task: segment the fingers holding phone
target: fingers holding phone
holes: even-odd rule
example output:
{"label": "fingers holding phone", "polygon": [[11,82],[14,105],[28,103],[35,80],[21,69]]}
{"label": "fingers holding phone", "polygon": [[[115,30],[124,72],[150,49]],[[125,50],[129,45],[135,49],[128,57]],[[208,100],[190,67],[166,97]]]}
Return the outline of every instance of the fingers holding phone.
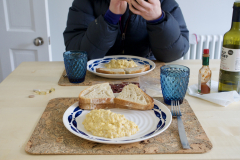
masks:
{"label": "fingers holding phone", "polygon": [[128,1],[129,5],[129,9],[135,14],[140,15],[145,19],[148,21],[155,20],[161,17],[162,13],[160,1],[158,0],[146,0],[148,1],[142,0],[130,0]]}

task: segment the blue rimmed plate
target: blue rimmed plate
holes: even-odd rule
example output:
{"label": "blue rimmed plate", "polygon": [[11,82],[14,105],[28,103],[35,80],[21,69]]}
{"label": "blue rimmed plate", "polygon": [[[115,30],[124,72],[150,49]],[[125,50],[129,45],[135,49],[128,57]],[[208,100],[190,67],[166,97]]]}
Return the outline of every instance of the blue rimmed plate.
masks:
{"label": "blue rimmed plate", "polygon": [[[105,57],[100,59],[96,59],[88,61],[87,66],[87,70],[99,76],[107,78],[132,78],[141,76],[146,74],[152,71],[155,67],[155,63],[152,61],[148,59],[140,57],[134,56],[123,55],[119,55],[117,56],[105,56]],[[141,73],[129,74],[108,74],[100,73],[96,72],[96,68],[106,68],[105,65],[105,64],[111,62],[109,61],[113,59],[118,60],[116,59],[132,60],[138,65],[150,65],[150,70]]]}
{"label": "blue rimmed plate", "polygon": [[172,120],[172,117],[170,111],[165,105],[160,102],[156,100],[154,100],[155,105],[153,109],[152,110],[142,111],[135,110],[119,109],[109,109],[113,112],[119,114],[123,114],[127,119],[132,121],[136,123],[139,127],[140,130],[135,134],[129,137],[116,138],[112,139],[109,138],[99,137],[93,135],[85,129],[82,123],[85,118],[86,114],[90,112],[90,110],[84,110],[79,108],[78,106],[78,102],[77,102],[68,108],[65,112],[63,116],[63,122],[66,128],[72,133],[82,138],[92,141],[100,143],[113,144],[123,144],[136,142],[151,138],[157,135],[158,135],[164,131],[168,128]]}

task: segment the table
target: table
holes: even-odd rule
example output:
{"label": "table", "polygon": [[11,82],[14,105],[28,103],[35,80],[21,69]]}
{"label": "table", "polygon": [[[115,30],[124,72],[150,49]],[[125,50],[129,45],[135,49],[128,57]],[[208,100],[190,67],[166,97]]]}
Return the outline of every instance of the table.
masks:
{"label": "table", "polygon": [[[240,159],[240,102],[231,103],[228,107],[222,107],[212,103],[187,95],[186,98],[191,106],[211,141],[213,145],[213,149],[209,152],[204,154],[164,154],[142,155],[74,155],[30,155],[25,152],[24,148],[41,116],[49,100],[59,97],[77,97],[81,90],[87,87],[83,86],[58,86],[57,82],[62,73],[64,66],[63,62],[24,62],[11,73],[0,85],[0,160],[10,159],[27,160],[56,160],[70,159],[73,160],[85,159],[90,160],[109,160],[136,159],[140,160],[149,159],[153,160],[158,159],[213,159]],[[179,64],[187,66],[191,69],[189,86],[190,85],[197,83],[198,70],[201,68],[201,60],[179,60],[171,63],[173,64]],[[220,60],[210,60],[210,67],[212,71],[212,79],[218,82],[218,77],[220,64]],[[57,90],[51,94],[43,95],[38,95],[33,98],[28,98],[29,95],[33,94],[33,89],[40,89],[42,90],[49,89],[53,87]]]}

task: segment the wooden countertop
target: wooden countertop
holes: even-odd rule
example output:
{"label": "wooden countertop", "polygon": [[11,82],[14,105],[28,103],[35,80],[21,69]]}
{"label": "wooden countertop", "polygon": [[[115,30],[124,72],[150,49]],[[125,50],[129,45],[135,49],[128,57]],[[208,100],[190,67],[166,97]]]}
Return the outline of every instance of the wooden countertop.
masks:
{"label": "wooden countertop", "polygon": [[[140,160],[147,159],[216,159],[240,159],[240,102],[231,103],[228,107],[224,107],[187,95],[186,98],[191,106],[211,141],[213,145],[213,149],[209,152],[204,154],[165,154],[143,155],[75,155],[54,155],[49,156],[45,155],[29,155],[23,150],[41,116],[49,100],[59,97],[77,97],[81,90],[87,87],[83,86],[58,86],[58,81],[63,71],[64,67],[63,62],[25,62],[15,69],[0,85],[0,159],[3,160],[7,159],[38,160],[42,159],[46,160],[50,159],[57,160],[67,159],[76,160],[82,159],[93,160],[109,160],[136,159]],[[188,66],[191,69],[189,86],[197,83],[198,70],[201,68],[201,60],[179,60],[172,63]],[[212,71],[212,80],[218,81],[218,77],[220,64],[220,60],[210,60],[210,67]],[[49,89],[53,87],[57,90],[51,94],[43,95],[38,95],[33,98],[28,98],[29,95],[33,94],[32,89],[39,89],[44,90]]]}

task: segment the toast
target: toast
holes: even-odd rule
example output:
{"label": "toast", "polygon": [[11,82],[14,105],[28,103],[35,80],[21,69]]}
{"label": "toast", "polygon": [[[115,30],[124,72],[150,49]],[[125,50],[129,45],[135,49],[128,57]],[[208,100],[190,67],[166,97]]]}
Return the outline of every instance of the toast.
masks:
{"label": "toast", "polygon": [[130,68],[118,69],[101,68],[96,68],[96,72],[100,73],[109,74],[129,74],[140,73],[146,71],[150,69],[150,65],[138,65],[140,66]]}
{"label": "toast", "polygon": [[148,95],[140,89],[137,85],[132,84],[128,84],[130,85],[125,86],[118,96],[114,99],[115,107],[116,108],[134,109],[139,110],[148,110],[153,108],[154,106],[154,102],[153,98]]}
{"label": "toast", "polygon": [[80,91],[79,98],[79,107],[82,109],[103,109],[118,108],[127,109],[144,110],[148,110],[153,108],[154,106],[154,100],[148,95],[141,90],[137,85],[131,84],[128,85],[123,88],[122,92],[115,98],[110,86],[109,83],[104,83],[100,84],[97,84],[87,88],[81,92]]}
{"label": "toast", "polygon": [[125,74],[125,73],[124,69],[115,69],[101,68],[96,68],[96,72],[107,74]]}
{"label": "toast", "polygon": [[97,84],[89,87],[80,92],[79,97],[79,107],[82,109],[93,109],[97,107],[98,105],[103,107],[104,105],[111,106],[109,105],[114,105],[114,99],[115,97],[111,88],[109,84],[110,83],[100,83],[102,84]]}
{"label": "toast", "polygon": [[150,69],[150,66],[148,65],[138,65],[140,66],[130,68],[126,68],[124,69],[126,74],[130,74],[139,73],[146,71]]}
{"label": "toast", "polygon": [[79,103],[79,107],[82,109],[88,110],[97,109],[106,109],[115,108],[115,104],[89,104],[91,103],[87,104]]}

